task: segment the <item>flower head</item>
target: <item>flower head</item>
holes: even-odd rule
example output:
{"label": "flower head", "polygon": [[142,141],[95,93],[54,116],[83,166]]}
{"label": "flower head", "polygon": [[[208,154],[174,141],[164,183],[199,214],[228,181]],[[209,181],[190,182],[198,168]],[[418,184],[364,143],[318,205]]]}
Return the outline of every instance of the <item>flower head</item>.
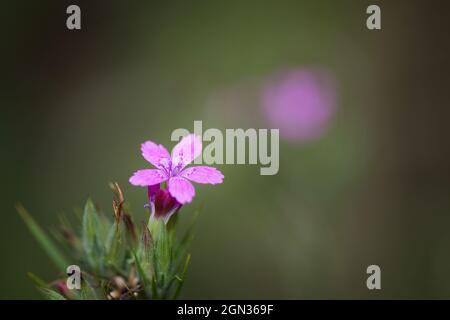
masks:
{"label": "flower head", "polygon": [[263,92],[262,100],[266,115],[271,125],[280,129],[280,135],[286,139],[296,141],[309,141],[314,140],[322,136],[326,130],[335,112],[336,106],[336,91],[334,77],[326,71],[321,69],[307,68],[295,69],[282,73],[267,85]]}
{"label": "flower head", "polygon": [[[218,184],[222,183],[224,177],[222,173],[214,167],[205,166],[185,167],[201,154],[202,150],[202,143],[199,137],[194,134],[189,134],[182,139],[173,149],[171,155],[162,145],[158,145],[151,141],[146,141],[141,146],[142,156],[157,169],[145,169],[136,171],[129,180],[132,185],[144,187],[148,187],[149,202],[152,207],[152,214],[155,218],[164,217],[168,219],[175,212],[185,203],[190,203],[195,195],[195,189],[190,181],[205,184]],[[159,188],[162,182],[167,182],[167,190]]]}

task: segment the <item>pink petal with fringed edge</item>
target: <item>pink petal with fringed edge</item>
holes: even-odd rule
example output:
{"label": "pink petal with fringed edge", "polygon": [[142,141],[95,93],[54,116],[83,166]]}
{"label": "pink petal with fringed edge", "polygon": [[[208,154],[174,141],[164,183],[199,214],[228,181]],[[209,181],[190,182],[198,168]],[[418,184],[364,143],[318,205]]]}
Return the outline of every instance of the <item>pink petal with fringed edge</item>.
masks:
{"label": "pink petal with fringed edge", "polygon": [[183,137],[181,141],[173,148],[172,153],[172,168],[176,168],[181,169],[185,167],[186,165],[190,163],[201,154],[202,150],[202,142],[200,138],[194,134],[190,134],[184,137]]}
{"label": "pink petal with fringed edge", "polygon": [[156,167],[161,169],[163,168],[167,168],[170,166],[171,158],[169,153],[165,147],[161,145],[156,144],[151,141],[146,141],[141,145],[141,149],[142,155],[145,159]]}
{"label": "pink petal with fringed edge", "polygon": [[179,175],[194,182],[205,184],[219,184],[223,182],[224,176],[220,171],[213,167],[205,166],[198,166],[192,167],[186,169]]}
{"label": "pink petal with fringed edge", "polygon": [[169,179],[168,184],[168,189],[171,195],[176,198],[176,200],[182,204],[188,203],[192,201],[192,200],[195,195],[195,189],[191,183],[184,178],[180,177],[173,177]]}
{"label": "pink petal with fringed edge", "polygon": [[167,180],[166,176],[161,170],[157,169],[146,169],[142,170],[137,170],[129,180],[129,182],[133,185],[137,186],[141,186],[143,187],[158,184]]}

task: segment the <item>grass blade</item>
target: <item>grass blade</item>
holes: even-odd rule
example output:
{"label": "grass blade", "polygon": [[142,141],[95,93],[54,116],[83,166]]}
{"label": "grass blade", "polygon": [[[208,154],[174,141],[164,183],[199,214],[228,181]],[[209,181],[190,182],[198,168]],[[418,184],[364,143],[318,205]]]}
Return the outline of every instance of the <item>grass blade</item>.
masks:
{"label": "grass blade", "polygon": [[28,276],[35,285],[39,288],[47,288],[49,287],[47,283],[40,278],[34,274],[30,272],[27,273]]}
{"label": "grass blade", "polygon": [[86,253],[89,263],[94,269],[98,269],[99,265],[99,260],[98,258],[103,256],[98,239],[99,225],[98,216],[97,211],[94,204],[91,199],[88,199],[85,206],[82,221],[82,242],[84,250]]}
{"label": "grass blade", "polygon": [[32,234],[60,271],[65,273],[67,267],[70,265],[66,259],[59,250],[53,242],[47,235],[44,231],[34,220],[24,207],[20,204],[16,205],[16,209],[23,220],[29,229]]}
{"label": "grass blade", "polygon": [[65,297],[55,291],[52,290],[47,288],[39,288],[40,292],[49,300],[67,300]]}
{"label": "grass blade", "polygon": [[179,279],[177,279],[179,282],[174,295],[173,298],[173,299],[177,299],[180,293],[184,283],[187,271],[190,261],[190,259],[191,257],[189,253],[186,258],[186,259],[182,273],[182,277]]}
{"label": "grass blade", "polygon": [[141,281],[143,287],[146,292],[149,291],[151,285],[147,275],[140,262],[136,253],[134,251],[133,254],[135,261],[136,267],[138,274],[139,278]]}

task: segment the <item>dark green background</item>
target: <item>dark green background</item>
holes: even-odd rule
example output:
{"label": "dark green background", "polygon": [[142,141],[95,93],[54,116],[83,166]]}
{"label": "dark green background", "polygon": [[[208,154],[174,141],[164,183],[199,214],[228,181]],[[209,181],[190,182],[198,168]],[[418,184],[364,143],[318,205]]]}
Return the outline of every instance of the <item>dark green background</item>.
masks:
{"label": "dark green background", "polygon": [[[146,165],[139,152],[139,145],[148,138],[171,147],[170,134],[177,127],[192,129],[194,120],[202,120],[205,128],[263,127],[253,105],[220,104],[219,93],[240,90],[251,97],[259,83],[278,70],[312,65],[326,67],[336,75],[338,86],[338,111],[326,135],[312,144],[281,141],[280,170],[277,176],[260,176],[258,166],[222,165],[226,183],[218,186],[198,186],[195,201],[180,212],[186,219],[199,205],[204,205],[192,251],[192,262],[183,298],[450,298],[450,251],[448,113],[449,100],[448,41],[445,1],[238,1],[11,1],[2,5],[2,68],[0,133],[2,170],[0,240],[0,298],[40,298],[26,274],[29,270],[48,280],[55,278],[55,270],[18,217],[13,206],[20,201],[46,228],[57,224],[57,214],[70,214],[91,195],[104,210],[110,210],[111,196],[107,184],[111,180],[120,182],[136,216],[144,220],[145,190],[128,185],[130,173]],[[65,8],[75,2],[82,10],[82,31],[70,31],[65,28]],[[365,26],[367,5],[377,3],[382,9],[382,31],[368,31]],[[382,266],[382,291],[366,290],[366,267],[372,263]]]}

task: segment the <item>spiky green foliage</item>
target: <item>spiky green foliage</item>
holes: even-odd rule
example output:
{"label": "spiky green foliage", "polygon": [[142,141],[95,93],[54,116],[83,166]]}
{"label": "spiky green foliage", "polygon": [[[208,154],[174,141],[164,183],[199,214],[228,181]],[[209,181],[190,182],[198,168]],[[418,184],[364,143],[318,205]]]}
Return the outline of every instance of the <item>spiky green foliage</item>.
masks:
{"label": "spiky green foliage", "polygon": [[[49,300],[69,299],[177,299],[184,282],[190,259],[188,251],[192,237],[192,227],[179,241],[176,235],[177,214],[173,216],[167,225],[161,220],[150,219],[140,227],[136,226],[131,214],[124,209],[125,205],[122,192],[117,184],[111,184],[115,196],[113,203],[113,214],[108,215],[99,211],[89,198],[86,203],[78,227],[73,227],[67,218],[62,218],[60,227],[53,232],[54,237],[49,236],[34,220],[22,205],[18,205],[17,210],[35,238],[59,270],[59,278],[49,284],[30,272],[28,275],[42,294]],[[71,265],[80,266],[82,278],[80,289],[69,290],[66,285],[67,269]]]}

